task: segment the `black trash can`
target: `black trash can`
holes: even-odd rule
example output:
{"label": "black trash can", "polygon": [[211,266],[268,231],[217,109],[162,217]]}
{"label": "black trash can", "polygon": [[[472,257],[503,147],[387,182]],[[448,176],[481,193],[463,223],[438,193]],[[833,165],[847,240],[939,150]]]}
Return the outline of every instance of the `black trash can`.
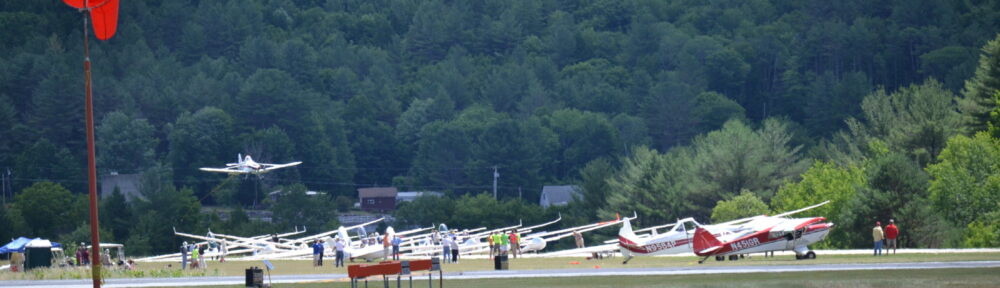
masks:
{"label": "black trash can", "polygon": [[501,255],[499,256],[495,256],[494,259],[494,264],[495,270],[507,270],[508,268],[508,256],[506,255]]}
{"label": "black trash can", "polygon": [[263,287],[263,270],[257,267],[252,267],[245,270],[245,287]]}

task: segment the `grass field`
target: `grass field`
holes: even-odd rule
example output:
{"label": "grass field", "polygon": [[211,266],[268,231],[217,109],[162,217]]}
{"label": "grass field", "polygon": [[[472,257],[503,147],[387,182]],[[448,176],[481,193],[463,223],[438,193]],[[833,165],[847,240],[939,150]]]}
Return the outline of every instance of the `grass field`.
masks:
{"label": "grass field", "polygon": [[[518,288],[541,287],[692,287],[920,287],[997,287],[1000,280],[1000,269],[995,268],[904,270],[870,271],[802,272],[732,274],[720,275],[644,276],[586,277],[568,278],[533,278],[511,279],[454,280],[445,280],[445,287]],[[323,282],[321,283],[287,284],[274,284],[278,287],[315,288],[350,287],[348,282]],[[420,281],[414,280],[414,287],[427,287],[426,277]],[[369,287],[380,287],[380,281],[371,281]],[[232,286],[212,286],[220,288],[242,287],[240,285]],[[433,287],[438,287],[436,280]],[[410,287],[404,282],[403,287]]]}
{"label": "grass field", "polygon": [[[863,255],[820,255],[816,260],[795,260],[790,256],[781,256],[770,258],[757,256],[736,261],[717,262],[710,259],[703,264],[697,264],[698,257],[636,257],[626,265],[621,264],[622,258],[618,257],[599,260],[587,260],[580,258],[533,258],[511,259],[510,270],[564,269],[577,268],[660,267],[690,267],[702,265],[711,266],[754,265],[793,265],[816,264],[859,263],[917,262],[1000,260],[1000,253],[950,253],[948,254],[902,254],[879,257]],[[137,271],[106,271],[105,277],[114,278],[167,277],[202,276],[243,276],[245,269],[251,266],[264,266],[260,261],[229,261],[224,263],[210,262],[209,269],[180,271],[178,263],[138,263]],[[280,260],[272,262],[276,269],[271,272],[275,275],[313,274],[346,274],[346,268],[332,268],[333,260],[324,261],[325,267],[312,267],[311,262],[306,260]],[[81,279],[90,277],[89,269],[37,269],[26,273],[0,272],[0,280],[65,279]],[[443,271],[449,272],[492,270],[492,261],[485,259],[465,259],[456,264],[443,264]]]}

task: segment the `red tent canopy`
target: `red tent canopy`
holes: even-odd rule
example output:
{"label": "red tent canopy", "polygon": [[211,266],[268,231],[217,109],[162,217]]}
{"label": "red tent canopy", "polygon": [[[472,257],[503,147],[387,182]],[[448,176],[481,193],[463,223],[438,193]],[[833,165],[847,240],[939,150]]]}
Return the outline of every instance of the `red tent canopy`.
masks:
{"label": "red tent canopy", "polygon": [[[119,0],[62,0],[68,5],[78,9],[88,8],[91,12],[91,17],[95,34],[99,40],[107,40],[111,38],[116,31],[118,14]],[[87,7],[85,7],[85,1]]]}

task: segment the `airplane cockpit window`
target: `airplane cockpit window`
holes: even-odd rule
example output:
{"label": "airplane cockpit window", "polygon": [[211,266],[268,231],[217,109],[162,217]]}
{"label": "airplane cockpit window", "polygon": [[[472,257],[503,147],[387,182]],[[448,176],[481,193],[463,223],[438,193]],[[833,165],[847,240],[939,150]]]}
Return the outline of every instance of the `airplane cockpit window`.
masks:
{"label": "airplane cockpit window", "polygon": [[439,231],[442,232],[448,232],[449,230],[447,225],[443,223],[439,225]]}
{"label": "airplane cockpit window", "polygon": [[680,231],[688,230],[686,231],[694,231],[699,226],[698,223],[692,220],[693,221],[688,221],[683,223],[684,229]]}

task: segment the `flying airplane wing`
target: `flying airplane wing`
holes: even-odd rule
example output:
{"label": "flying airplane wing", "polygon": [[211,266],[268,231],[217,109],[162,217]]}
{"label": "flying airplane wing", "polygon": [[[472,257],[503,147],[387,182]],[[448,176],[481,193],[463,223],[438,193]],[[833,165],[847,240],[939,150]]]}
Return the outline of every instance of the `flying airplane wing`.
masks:
{"label": "flying airplane wing", "polygon": [[285,164],[261,164],[264,168],[263,167],[264,172],[272,171],[272,170],[289,167],[298,165],[302,163],[301,161],[296,161],[298,162],[294,162]]}
{"label": "flying airplane wing", "polygon": [[239,170],[234,167],[224,168],[211,168],[201,167],[203,168],[199,168],[199,170],[209,172],[230,173],[241,173],[243,172]]}

